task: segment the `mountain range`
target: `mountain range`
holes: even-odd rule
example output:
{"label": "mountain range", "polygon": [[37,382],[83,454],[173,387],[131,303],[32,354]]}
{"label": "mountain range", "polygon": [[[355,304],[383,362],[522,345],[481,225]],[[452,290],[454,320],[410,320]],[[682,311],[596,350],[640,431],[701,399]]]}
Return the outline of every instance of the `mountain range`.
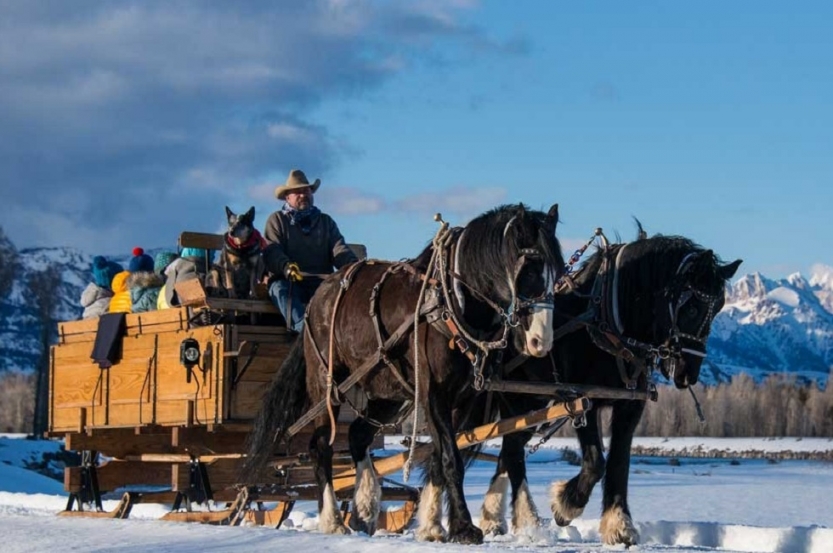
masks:
{"label": "mountain range", "polygon": [[[833,366],[833,267],[817,264],[807,278],[797,273],[776,281],[758,273],[748,274],[739,278],[727,288],[725,305],[714,321],[708,345],[708,355],[701,372],[701,380],[708,384],[728,381],[735,374],[745,372],[760,380],[773,373],[793,374],[800,381],[816,381],[825,384]],[[33,371],[38,365],[40,323],[28,295],[26,283],[29,276],[52,263],[58,267],[63,277],[59,292],[60,300],[56,315],[58,320],[71,320],[79,318],[82,310],[78,303],[82,291],[91,280],[90,265],[92,256],[71,248],[35,248],[18,251],[19,269],[7,297],[0,299],[0,371]],[[0,233],[0,257],[5,249],[15,247]],[[129,256],[116,260],[126,266]]]}

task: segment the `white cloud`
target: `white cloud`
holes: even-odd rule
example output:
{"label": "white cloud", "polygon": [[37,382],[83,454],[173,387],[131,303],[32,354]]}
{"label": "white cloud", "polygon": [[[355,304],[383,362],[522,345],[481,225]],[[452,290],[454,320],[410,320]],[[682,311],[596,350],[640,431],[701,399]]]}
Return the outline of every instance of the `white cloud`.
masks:
{"label": "white cloud", "polygon": [[[17,245],[72,245],[95,250],[99,228],[140,222],[127,233],[141,233],[150,244],[186,228],[198,228],[207,216],[196,207],[213,208],[247,195],[272,199],[272,190],[257,184],[297,166],[322,173],[355,150],[348,140],[333,138],[326,127],[309,121],[312,108],[331,98],[368,93],[421,58],[433,61],[432,47],[439,41],[458,41],[471,51],[491,42],[483,33],[461,23],[461,13],[472,8],[469,3],[354,1],[326,0],[237,3],[185,1],[175,2],[106,1],[91,3],[55,2],[2,2],[0,22],[0,192],[3,198],[0,214],[28,212],[44,214],[37,220],[45,225],[37,235],[0,219]],[[383,210],[386,201],[354,191],[340,207],[346,213]],[[44,204],[40,198],[57,196],[65,190],[86,198],[72,213]],[[461,212],[473,207],[464,195],[451,201]],[[66,219],[67,224],[49,224],[52,213]],[[110,231],[106,241],[117,240],[121,233]],[[125,249],[136,239],[123,238]],[[156,224],[141,225],[150,216]]]}

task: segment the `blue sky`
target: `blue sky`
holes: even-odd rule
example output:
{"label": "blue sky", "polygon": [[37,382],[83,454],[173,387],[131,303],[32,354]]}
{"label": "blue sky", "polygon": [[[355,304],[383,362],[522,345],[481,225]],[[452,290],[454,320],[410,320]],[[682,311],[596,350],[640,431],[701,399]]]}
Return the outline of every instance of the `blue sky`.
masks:
{"label": "blue sky", "polygon": [[125,253],[133,246],[173,246],[181,230],[218,231],[223,225],[225,204],[237,211],[256,205],[259,225],[279,205],[271,192],[294,166],[322,180],[317,205],[335,216],[348,241],[365,243],[373,257],[397,258],[415,255],[432,236],[434,211],[456,224],[500,203],[521,201],[541,210],[560,203],[559,235],[570,250],[599,226],[626,239],[635,236],[634,215],[650,233],[685,234],[729,260],[744,258],[741,273],[759,271],[773,278],[808,269],[815,263],[833,264],[830,247],[833,168],[833,34],[829,30],[833,7],[821,2],[793,5],[771,2],[476,2],[472,1],[330,2],[88,2],[84,3],[0,1],[0,224],[18,246],[72,245],[93,253]]}

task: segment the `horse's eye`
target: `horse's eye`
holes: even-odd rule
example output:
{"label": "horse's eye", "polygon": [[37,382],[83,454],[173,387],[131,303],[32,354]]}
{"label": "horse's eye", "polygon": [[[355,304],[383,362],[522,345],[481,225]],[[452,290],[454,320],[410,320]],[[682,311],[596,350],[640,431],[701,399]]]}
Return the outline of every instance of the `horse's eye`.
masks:
{"label": "horse's eye", "polygon": [[697,306],[693,305],[689,306],[688,306],[686,310],[686,314],[688,317],[693,319],[697,317],[699,313],[699,310]]}

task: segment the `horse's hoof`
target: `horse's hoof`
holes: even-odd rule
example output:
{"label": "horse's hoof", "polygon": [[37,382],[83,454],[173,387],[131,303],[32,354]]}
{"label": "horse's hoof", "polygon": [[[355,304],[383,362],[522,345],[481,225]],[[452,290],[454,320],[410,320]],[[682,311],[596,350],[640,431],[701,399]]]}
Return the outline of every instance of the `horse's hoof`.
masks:
{"label": "horse's hoof", "polygon": [[421,529],[417,529],[415,536],[417,541],[436,542],[445,542],[445,535],[442,527],[438,525],[434,525],[427,528]]}
{"label": "horse's hoof", "polygon": [[579,517],[583,512],[583,507],[575,507],[568,504],[566,498],[566,493],[567,481],[558,481],[551,486],[550,493],[550,503],[553,519],[557,525],[564,527],[569,525],[574,519]]}
{"label": "horse's hoof", "polygon": [[357,532],[362,532],[368,535],[368,536],[372,536],[375,532],[376,528],[376,524],[369,524],[359,518],[358,513],[352,512],[348,524],[351,531]]}
{"label": "horse's hoof", "polygon": [[501,536],[507,534],[508,528],[505,521],[489,520],[480,519],[480,527],[484,535],[491,536]]}
{"label": "horse's hoof", "polygon": [[600,522],[599,530],[604,544],[609,545],[613,545],[622,544],[628,547],[635,545],[639,542],[639,534],[630,517],[621,507],[617,506],[610,509],[604,513]]}
{"label": "horse's hoof", "polygon": [[351,530],[347,527],[341,524],[334,524],[330,526],[319,527],[319,531],[325,534],[338,535],[351,535]]}
{"label": "horse's hoof", "polygon": [[450,542],[464,544],[483,544],[483,533],[480,528],[468,523],[452,529],[450,527],[448,541]]}

